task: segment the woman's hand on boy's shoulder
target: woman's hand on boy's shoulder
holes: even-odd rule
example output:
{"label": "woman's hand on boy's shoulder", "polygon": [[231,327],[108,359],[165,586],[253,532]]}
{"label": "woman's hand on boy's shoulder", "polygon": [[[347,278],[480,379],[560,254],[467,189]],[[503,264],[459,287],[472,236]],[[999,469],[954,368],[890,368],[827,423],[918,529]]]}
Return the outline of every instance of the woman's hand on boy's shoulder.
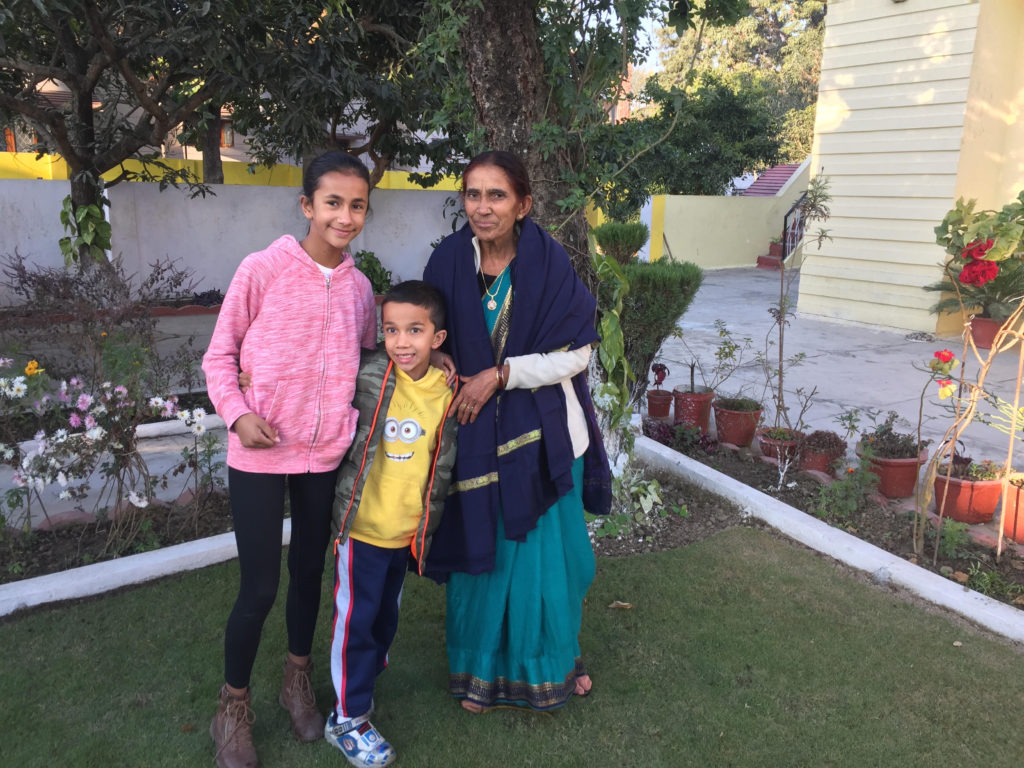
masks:
{"label": "woman's hand on boy's shoulder", "polygon": [[250,373],[241,371],[238,377],[238,382],[241,393],[245,393],[252,383],[252,377]]}
{"label": "woman's hand on boy's shoulder", "polygon": [[446,353],[436,350],[432,350],[430,357],[430,364],[439,369],[445,374],[446,383],[449,388],[454,388],[458,378],[456,368],[452,357]]}

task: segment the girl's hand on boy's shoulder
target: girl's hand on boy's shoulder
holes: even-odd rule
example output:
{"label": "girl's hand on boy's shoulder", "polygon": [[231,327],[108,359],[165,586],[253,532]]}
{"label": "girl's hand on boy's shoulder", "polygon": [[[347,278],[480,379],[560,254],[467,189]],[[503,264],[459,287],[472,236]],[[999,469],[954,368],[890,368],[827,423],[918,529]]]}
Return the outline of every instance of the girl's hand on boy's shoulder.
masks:
{"label": "girl's hand on boy's shoulder", "polygon": [[250,373],[241,371],[238,377],[238,381],[239,387],[242,393],[245,393],[252,383],[252,377]]}
{"label": "girl's hand on boy's shoulder", "polygon": [[237,419],[232,427],[235,431],[244,447],[257,449],[274,447],[280,440],[277,430],[270,425],[262,418],[256,414],[251,412],[243,415]]}

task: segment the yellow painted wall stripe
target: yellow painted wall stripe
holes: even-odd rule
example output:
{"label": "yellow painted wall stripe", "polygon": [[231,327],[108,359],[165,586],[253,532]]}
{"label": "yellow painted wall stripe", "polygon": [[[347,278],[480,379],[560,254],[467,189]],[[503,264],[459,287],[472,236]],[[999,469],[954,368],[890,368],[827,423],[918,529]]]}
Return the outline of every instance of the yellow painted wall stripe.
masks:
{"label": "yellow painted wall stripe", "polygon": [[652,198],[652,206],[651,229],[649,247],[649,257],[651,262],[657,261],[663,257],[664,253],[664,222],[666,203],[666,199],[665,195],[654,195]]}

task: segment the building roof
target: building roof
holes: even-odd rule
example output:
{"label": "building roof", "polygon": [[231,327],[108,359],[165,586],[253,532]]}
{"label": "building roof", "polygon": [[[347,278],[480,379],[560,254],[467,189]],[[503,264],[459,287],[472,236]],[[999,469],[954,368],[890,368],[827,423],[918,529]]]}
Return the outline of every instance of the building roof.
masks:
{"label": "building roof", "polygon": [[748,187],[740,192],[744,196],[775,196],[789,180],[794,173],[799,169],[800,164],[795,163],[774,166],[765,171]]}

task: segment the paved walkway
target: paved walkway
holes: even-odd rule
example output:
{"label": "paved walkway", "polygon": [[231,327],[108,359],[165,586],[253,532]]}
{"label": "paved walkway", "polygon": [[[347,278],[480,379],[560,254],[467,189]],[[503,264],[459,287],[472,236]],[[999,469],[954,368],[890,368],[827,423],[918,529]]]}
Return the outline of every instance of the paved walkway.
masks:
{"label": "paved walkway", "polygon": [[[895,410],[909,422],[904,431],[912,432],[916,426],[920,397],[930,375],[922,369],[938,349],[948,348],[961,357],[962,340],[954,336],[920,341],[919,335],[805,316],[798,312],[786,330],[785,353],[787,358],[803,352],[805,360],[785,370],[786,401],[792,415],[797,409],[795,389],[818,390],[804,419],[811,429],[843,430],[834,419],[849,408],[861,411],[861,429],[871,426],[867,413]],[[765,351],[772,320],[769,310],[778,300],[779,272],[753,268],[706,271],[701,289],[680,324],[684,338],[666,340],[659,359],[671,369],[663,387],[689,386],[689,362],[696,356],[706,365],[714,364],[714,351],[719,339],[714,323],[720,318],[737,337],[750,337],[752,345],[740,367],[721,389],[722,394],[744,393],[771,403],[764,372],[754,359],[756,351]],[[976,423],[969,426],[963,437],[967,453],[977,461],[988,458],[1001,463],[1005,460],[1009,437],[993,428]],[[929,385],[925,399],[923,435],[932,439],[932,452],[953,419],[946,407],[952,400],[938,401],[936,384]],[[1008,351],[998,356],[988,376],[988,390],[1012,402],[1017,368],[1017,354]],[[980,364],[969,360],[967,369],[969,379],[976,375]],[[777,347],[769,346],[768,354],[777,360]],[[1024,466],[1024,450],[1018,452],[1017,461]],[[764,417],[770,420],[774,413],[768,408]],[[794,300],[798,285],[791,287]]]}

